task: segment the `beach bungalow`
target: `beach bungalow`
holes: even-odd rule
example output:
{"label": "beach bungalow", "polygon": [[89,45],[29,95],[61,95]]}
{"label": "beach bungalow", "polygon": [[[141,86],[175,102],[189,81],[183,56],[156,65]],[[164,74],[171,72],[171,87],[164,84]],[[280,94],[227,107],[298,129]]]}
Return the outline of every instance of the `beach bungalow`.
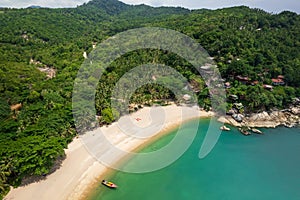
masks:
{"label": "beach bungalow", "polygon": [[263,88],[271,91],[273,90],[273,86],[269,85],[265,85],[267,84],[263,85]]}
{"label": "beach bungalow", "polygon": [[259,81],[256,80],[256,81],[251,82],[251,85],[254,86],[259,84]]}
{"label": "beach bungalow", "polygon": [[238,81],[243,83],[244,84],[248,84],[250,80],[250,79],[251,78],[242,76],[238,75],[240,76],[236,76],[236,80],[238,80]]}
{"label": "beach bungalow", "polygon": [[210,75],[211,75],[215,72],[214,71],[213,65],[209,64],[205,64],[205,65],[200,67],[200,71],[203,73]]}
{"label": "beach bungalow", "polygon": [[226,89],[232,88],[231,87],[231,86],[230,82],[228,82],[224,83],[225,90]]}
{"label": "beach bungalow", "polygon": [[276,86],[285,85],[284,78],[284,76],[280,75],[276,78],[273,78],[272,80],[272,84]]}
{"label": "beach bungalow", "polygon": [[276,78],[284,80],[286,78],[282,75],[280,75]]}
{"label": "beach bungalow", "polygon": [[212,65],[208,63],[204,64],[206,65],[200,67],[200,69],[205,70],[211,70]]}

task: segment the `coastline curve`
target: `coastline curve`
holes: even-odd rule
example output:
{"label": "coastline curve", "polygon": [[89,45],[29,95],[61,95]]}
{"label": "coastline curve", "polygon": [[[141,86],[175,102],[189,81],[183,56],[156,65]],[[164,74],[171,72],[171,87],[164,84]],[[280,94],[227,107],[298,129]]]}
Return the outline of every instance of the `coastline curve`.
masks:
{"label": "coastline curve", "polygon": [[[219,105],[225,105],[226,99],[225,91],[223,87],[223,83],[219,72],[217,68],[209,57],[208,53],[195,41],[191,38],[183,34],[170,29],[158,28],[139,28],[126,31],[118,34],[99,44],[89,55],[82,65],[78,73],[74,84],[73,97],[73,115],[78,133],[83,134],[88,130],[98,127],[95,117],[96,113],[95,106],[95,93],[98,82],[105,70],[114,60],[129,52],[141,49],[157,49],[174,53],[178,55],[186,60],[195,67],[205,81],[210,93],[212,107],[215,112],[221,115],[226,111]],[[110,153],[104,155],[96,150],[95,145],[91,149],[90,142],[90,138],[83,135],[82,140],[88,151],[99,161],[108,167],[127,172],[136,173],[144,173],[158,170],[171,164],[182,155],[192,142],[197,131],[197,127],[193,129],[194,134],[186,141],[181,140],[181,145],[175,142],[172,148],[162,154],[158,152],[137,155],[130,152],[114,151],[115,147],[107,140],[104,135],[99,136],[102,145],[108,145]],[[143,167],[132,169],[123,169],[113,163],[110,155],[121,156],[130,154],[141,157],[145,163],[150,164]],[[208,155],[217,142],[221,132],[219,129],[213,129],[211,123],[203,143],[200,148],[199,157],[201,159]],[[163,155],[167,155],[165,160],[154,159]],[[180,129],[174,140],[180,135]],[[181,113],[184,115],[189,115],[189,113]],[[179,149],[177,148],[183,145],[183,148]],[[82,123],[84,120],[85,124]]]}

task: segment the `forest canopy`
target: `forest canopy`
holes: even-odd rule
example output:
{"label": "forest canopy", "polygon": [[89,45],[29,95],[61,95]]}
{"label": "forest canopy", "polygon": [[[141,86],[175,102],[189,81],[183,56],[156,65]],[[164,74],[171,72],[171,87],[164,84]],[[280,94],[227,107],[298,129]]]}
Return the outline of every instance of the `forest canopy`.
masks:
{"label": "forest canopy", "polygon": [[[206,49],[216,64],[224,80],[227,97],[234,95],[245,105],[244,112],[267,111],[274,108],[282,109],[290,105],[295,97],[300,97],[300,16],[295,13],[287,11],[277,14],[271,14],[259,9],[251,9],[245,6],[213,10],[189,10],[182,8],[169,8],[165,7],[155,8],[144,5],[133,6],[122,3],[116,0],[95,0],[76,8],[53,9],[43,8],[12,9],[0,8],[0,176],[0,194],[3,195],[9,190],[9,186],[18,186],[25,177],[32,176],[39,176],[48,174],[58,157],[63,156],[68,143],[77,135],[72,112],[72,97],[74,80],[84,59],[83,52],[89,54],[95,45],[120,32],[139,27],[160,27],[176,30],[194,39]],[[143,49],[128,53],[113,62],[98,83],[95,105],[98,118],[92,120],[101,125],[111,123],[122,114],[110,107],[112,89],[118,80],[128,71],[136,66],[146,63],[164,64],[174,68],[184,76],[197,96],[199,106],[209,110],[211,106],[209,90],[201,77],[189,63],[175,54],[153,49]],[[159,103],[163,105],[171,101],[182,103],[169,89],[158,84],[148,84],[135,91],[129,103],[138,107]],[[84,113],[81,126],[84,131],[85,123],[90,123],[90,113]],[[231,108],[235,101],[228,101],[227,109]]]}

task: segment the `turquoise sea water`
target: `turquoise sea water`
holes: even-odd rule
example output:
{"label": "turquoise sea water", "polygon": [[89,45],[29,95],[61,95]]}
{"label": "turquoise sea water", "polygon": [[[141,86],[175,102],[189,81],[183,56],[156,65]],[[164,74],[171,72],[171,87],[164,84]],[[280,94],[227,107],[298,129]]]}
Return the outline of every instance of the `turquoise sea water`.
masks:
{"label": "turquoise sea water", "polygon": [[[199,150],[208,127],[209,120],[200,120],[200,125],[197,136],[190,148],[184,154],[181,158],[171,165],[158,171],[144,174],[131,174],[120,172],[116,172],[110,177],[106,177],[119,185],[118,190],[113,190],[106,188],[99,183],[99,186],[91,198],[93,200],[171,200],[262,200],[300,200],[300,128],[289,129],[281,127],[276,129],[260,129],[266,134],[262,135],[252,135],[248,137],[243,136],[234,128],[229,132],[223,132],[217,144],[211,153],[205,158],[201,160],[198,157]],[[150,145],[143,150],[145,152],[157,149],[165,145],[173,138],[175,133],[173,132]],[[129,164],[134,164],[134,157]],[[196,121],[186,124],[187,127]]]}

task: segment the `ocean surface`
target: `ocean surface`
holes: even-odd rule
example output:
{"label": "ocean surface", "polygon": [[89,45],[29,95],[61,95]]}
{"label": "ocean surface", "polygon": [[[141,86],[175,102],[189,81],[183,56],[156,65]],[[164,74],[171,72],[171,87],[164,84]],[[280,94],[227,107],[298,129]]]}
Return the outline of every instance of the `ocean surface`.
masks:
{"label": "ocean surface", "polygon": [[[94,200],[192,200],[283,200],[300,200],[300,129],[296,128],[290,129],[282,127],[274,129],[261,129],[265,135],[259,135],[253,134],[247,137],[240,134],[237,129],[230,127],[231,131],[227,132],[223,132],[218,142],[213,150],[208,156],[203,159],[198,158],[199,150],[204,138],[209,123],[209,119],[201,119],[197,135],[193,143],[187,151],[173,164],[165,168],[155,172],[140,174],[132,174],[121,172],[114,172],[111,176],[106,178],[116,183],[120,187],[114,191],[100,184],[89,199]],[[154,151],[164,146],[170,142],[175,135],[174,131],[143,149],[142,152]],[[198,123],[198,121],[192,121],[184,125],[188,134],[188,127],[194,123]],[[127,164],[134,165],[135,161],[133,157]]]}

